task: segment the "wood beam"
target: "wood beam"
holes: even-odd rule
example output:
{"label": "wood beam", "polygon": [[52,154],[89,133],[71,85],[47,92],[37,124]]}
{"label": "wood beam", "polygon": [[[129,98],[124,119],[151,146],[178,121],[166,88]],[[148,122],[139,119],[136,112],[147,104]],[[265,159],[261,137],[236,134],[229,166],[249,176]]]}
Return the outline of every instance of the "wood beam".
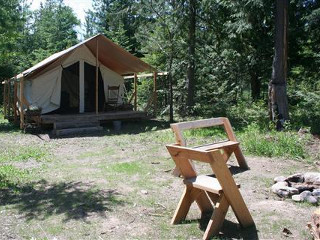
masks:
{"label": "wood beam", "polygon": [[99,74],[98,67],[99,67],[98,64],[99,51],[97,50],[99,50],[98,43],[98,38],[96,38],[96,70],[95,83],[96,87],[95,88],[95,99],[96,107],[95,105],[96,113],[97,115],[99,110],[98,107],[99,106],[98,99],[99,99],[98,96],[98,87],[99,89],[98,82],[99,84],[98,79],[98,72]]}
{"label": "wood beam", "polygon": [[6,119],[7,115],[7,84],[4,80],[3,98],[4,108],[4,116]]}
{"label": "wood beam", "polygon": [[134,77],[134,111],[137,111],[137,75],[135,72]]}
{"label": "wood beam", "polygon": [[[146,77],[153,77],[154,75],[154,73],[150,73],[146,74],[143,74],[137,75],[137,78]],[[164,76],[168,75],[168,72],[158,72],[157,75],[160,76]],[[129,75],[131,76],[125,76],[122,78],[127,79],[134,79],[134,75]]]}
{"label": "wood beam", "polygon": [[10,82],[8,82],[8,90],[7,97],[8,95],[7,109],[8,119],[10,118],[11,114],[11,91]]}
{"label": "wood beam", "polygon": [[154,105],[154,116],[156,116],[157,110],[157,72],[154,72],[153,85],[154,100],[153,98]]}
{"label": "wood beam", "polygon": [[14,122],[16,125],[17,121],[17,83],[15,80],[14,85],[14,104],[13,108],[14,112]]}
{"label": "wood beam", "polygon": [[22,77],[20,80],[20,129],[24,129],[24,107],[23,103],[24,95],[24,80]]}

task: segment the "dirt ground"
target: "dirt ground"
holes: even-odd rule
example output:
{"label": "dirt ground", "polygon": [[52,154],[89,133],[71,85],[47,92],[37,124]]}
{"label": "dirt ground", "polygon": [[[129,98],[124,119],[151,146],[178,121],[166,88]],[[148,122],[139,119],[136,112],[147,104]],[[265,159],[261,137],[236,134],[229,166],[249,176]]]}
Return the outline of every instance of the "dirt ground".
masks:
{"label": "dirt ground", "polygon": [[[174,141],[171,131],[166,126],[137,124],[128,125],[119,133],[106,129],[99,135],[52,139],[45,134],[24,134],[13,132],[0,131],[0,152],[6,151],[16,145],[44,150],[44,156],[36,160],[31,157],[11,162],[0,162],[0,166],[11,165],[27,173],[26,181],[16,190],[0,190],[0,239],[201,239],[207,222],[199,220],[200,214],[195,203],[192,207],[185,222],[178,225],[170,225],[170,221],[183,190],[182,180],[170,174],[174,165],[164,145]],[[219,238],[254,239],[311,239],[306,225],[316,207],[306,204],[299,204],[287,199],[281,199],[273,194],[270,190],[274,177],[306,171],[318,171],[317,165],[297,160],[245,156],[251,170],[243,171],[236,167],[236,162],[232,158],[230,165],[236,181],[241,184],[241,192],[257,226],[241,230],[233,213],[230,209]],[[197,167],[202,173],[207,169],[202,165]],[[283,229],[288,229],[291,234],[285,234]],[[16,151],[25,151],[18,148]]]}

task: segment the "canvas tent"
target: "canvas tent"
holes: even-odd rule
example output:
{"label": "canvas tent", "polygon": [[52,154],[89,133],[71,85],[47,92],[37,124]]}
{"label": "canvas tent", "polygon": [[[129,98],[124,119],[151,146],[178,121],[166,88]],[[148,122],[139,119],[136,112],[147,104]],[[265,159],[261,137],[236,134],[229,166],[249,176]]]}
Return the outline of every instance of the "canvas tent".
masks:
{"label": "canvas tent", "polygon": [[107,98],[108,90],[108,86],[120,86],[120,94],[117,102],[121,105],[124,93],[124,75],[145,71],[154,71],[152,67],[123,49],[105,37],[99,34],[59,53],[53,55],[25,71],[15,77],[16,80],[20,80],[17,93],[22,88],[22,94],[17,95],[21,103],[26,101],[33,106],[41,107],[43,114],[55,111],[74,113],[92,112],[96,110],[103,111],[103,105]]}

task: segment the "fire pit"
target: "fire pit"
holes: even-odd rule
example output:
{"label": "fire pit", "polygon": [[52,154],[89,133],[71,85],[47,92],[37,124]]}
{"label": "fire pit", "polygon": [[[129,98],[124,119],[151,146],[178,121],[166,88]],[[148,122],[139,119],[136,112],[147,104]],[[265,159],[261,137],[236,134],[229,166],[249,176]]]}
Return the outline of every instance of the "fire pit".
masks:
{"label": "fire pit", "polygon": [[297,202],[304,202],[302,201],[308,202],[312,204],[317,204],[320,199],[320,173],[316,172],[308,172],[306,173],[299,173],[292,175],[288,177],[280,176],[274,179],[275,184],[272,187],[272,191],[280,197],[283,198],[290,198]]}

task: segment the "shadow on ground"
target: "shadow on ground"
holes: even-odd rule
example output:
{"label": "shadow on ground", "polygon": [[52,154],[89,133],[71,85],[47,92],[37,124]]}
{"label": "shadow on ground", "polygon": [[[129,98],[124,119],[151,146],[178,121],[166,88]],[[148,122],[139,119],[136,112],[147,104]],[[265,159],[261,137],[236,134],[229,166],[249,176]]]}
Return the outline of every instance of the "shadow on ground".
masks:
{"label": "shadow on ground", "polygon": [[0,125],[0,133],[3,132],[15,132],[20,131],[19,126],[13,123],[7,122],[1,122]]}
{"label": "shadow on ground", "polygon": [[64,222],[73,219],[85,219],[90,216],[96,214],[103,216],[106,211],[112,211],[118,205],[124,205],[123,201],[118,199],[120,194],[115,190],[99,190],[93,185],[80,182],[65,182],[50,184],[44,180],[31,184],[23,186],[19,188],[17,187],[13,190],[6,189],[4,190],[0,190],[0,205],[11,205],[15,208],[29,220],[34,219],[44,219],[52,215],[56,215],[65,214]]}
{"label": "shadow on ground", "polygon": [[[232,239],[257,240],[259,239],[258,235],[258,231],[255,226],[248,227],[246,228],[242,228],[239,224],[225,219],[222,227],[218,236],[214,236],[214,239]],[[199,224],[199,229],[204,232],[205,232],[211,216],[211,213],[203,216],[203,218],[199,219],[186,220],[181,223],[184,224],[188,224],[196,222],[200,223]]]}

